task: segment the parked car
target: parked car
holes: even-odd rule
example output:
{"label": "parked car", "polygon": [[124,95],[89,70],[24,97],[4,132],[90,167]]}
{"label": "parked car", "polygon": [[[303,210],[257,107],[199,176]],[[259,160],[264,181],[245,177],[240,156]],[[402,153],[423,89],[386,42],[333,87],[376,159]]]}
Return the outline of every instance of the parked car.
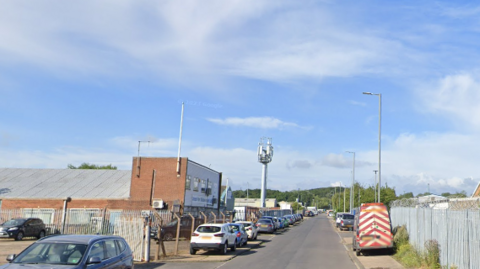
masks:
{"label": "parked car", "polygon": [[341,221],[341,218],[343,214],[344,213],[337,213],[336,216],[336,228],[340,228],[339,227]]}
{"label": "parked car", "polygon": [[258,220],[256,224],[258,229],[258,232],[274,233],[275,231],[275,225],[273,222],[273,220],[266,218],[264,219],[262,218]]}
{"label": "parked car", "polygon": [[278,228],[279,230],[279,223],[276,221],[275,221],[274,217],[270,216],[263,216],[259,219],[270,219],[272,222],[274,226],[274,230],[275,232]]}
{"label": "parked car", "polygon": [[275,222],[279,223],[278,224],[278,229],[284,229],[285,227],[283,221],[278,217],[274,217]]}
{"label": "parked car", "polygon": [[290,223],[287,219],[286,217],[281,217],[279,218],[280,220],[283,224],[284,228],[289,227]]}
{"label": "parked car", "polygon": [[293,215],[287,215],[283,216],[286,217],[290,224],[291,225],[293,225],[295,223],[295,219]]}
{"label": "parked car", "polygon": [[0,237],[7,238],[13,238],[18,241],[23,239],[25,237],[35,237],[39,239],[46,235],[46,227],[42,220],[38,218],[16,218],[7,221],[0,226]]}
{"label": "parked car", "polygon": [[118,268],[133,269],[133,253],[125,239],[119,236],[89,235],[53,235],[40,239],[29,246],[18,255],[12,254],[7,256],[7,259],[10,263],[3,266],[2,269],[7,269],[28,268],[32,269],[55,268],[69,268],[74,269],[87,268],[91,269],[110,268]]}
{"label": "parked car", "polygon": [[248,235],[244,226],[242,223],[232,223],[228,224],[230,225],[232,229],[236,234],[236,239],[237,247],[240,247],[247,244],[248,239]]}
{"label": "parked car", "polygon": [[341,230],[347,229],[349,230],[353,228],[354,222],[354,215],[345,213],[341,216],[339,227],[337,227]]}
{"label": "parked car", "polygon": [[256,240],[258,235],[258,231],[257,227],[253,222],[247,221],[238,221],[235,223],[242,223],[244,226],[246,230],[248,237],[249,240]]}
{"label": "parked car", "polygon": [[192,235],[190,243],[190,254],[194,255],[197,251],[201,249],[206,250],[218,250],[222,254],[226,254],[229,247],[232,251],[236,251],[236,238],[237,234],[233,230],[229,224],[225,224],[203,224],[198,226],[195,231]]}

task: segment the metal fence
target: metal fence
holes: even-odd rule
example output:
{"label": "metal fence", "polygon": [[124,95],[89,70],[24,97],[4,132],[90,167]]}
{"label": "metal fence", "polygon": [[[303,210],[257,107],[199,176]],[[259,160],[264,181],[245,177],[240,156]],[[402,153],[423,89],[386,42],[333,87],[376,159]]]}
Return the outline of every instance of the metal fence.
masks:
{"label": "metal fence", "polygon": [[431,201],[415,198],[413,199],[398,200],[391,203],[391,219],[393,227],[405,225],[409,234],[409,240],[411,244],[421,251],[425,251],[425,243],[431,240],[436,240],[440,247],[440,264],[446,268],[450,268],[453,266],[460,269],[467,268],[480,268],[480,200],[476,198],[452,199],[447,199]]}
{"label": "metal fence", "polygon": [[[134,259],[137,261],[149,261],[149,243],[145,240],[150,237],[149,229],[157,230],[160,225],[163,230],[162,239],[166,241],[183,239],[189,240],[193,230],[203,223],[226,223],[238,220],[256,221],[260,216],[281,216],[292,213],[290,210],[266,210],[258,212],[250,210],[236,212],[236,214],[221,214],[199,212],[198,216],[189,215],[177,216],[169,211],[131,210],[112,210],[104,208],[86,208],[78,209],[72,208],[65,211],[61,209],[29,208],[25,209],[4,209],[0,210],[0,224],[12,218],[22,218],[33,217],[42,219],[46,226],[47,230],[47,235],[54,234],[86,234],[119,235],[124,237],[134,252]],[[177,237],[177,230],[179,234]]]}

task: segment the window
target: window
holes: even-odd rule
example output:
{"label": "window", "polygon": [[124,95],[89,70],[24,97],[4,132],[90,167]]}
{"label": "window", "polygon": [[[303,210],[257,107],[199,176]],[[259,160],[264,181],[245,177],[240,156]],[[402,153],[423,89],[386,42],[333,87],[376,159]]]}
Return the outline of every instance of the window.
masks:
{"label": "window", "polygon": [[109,240],[105,240],[105,244],[107,256],[106,258],[111,258],[117,256],[117,250],[115,242],[115,240],[111,239],[107,239]]}
{"label": "window", "polygon": [[126,248],[125,242],[121,240],[116,240],[118,247],[120,252],[123,252]]}
{"label": "window", "polygon": [[194,184],[193,191],[198,191],[199,179],[198,178],[194,178]]}
{"label": "window", "polygon": [[99,209],[69,209],[69,223],[72,224],[90,224],[92,220],[92,218],[96,216],[100,213]]}
{"label": "window", "polygon": [[94,257],[98,257],[102,260],[104,260],[105,259],[103,246],[103,242],[98,242],[92,245],[88,258]]}
{"label": "window", "polygon": [[206,191],[207,195],[211,195],[212,193],[212,185],[213,183],[209,181],[208,180],[207,189],[207,193]]}
{"label": "window", "polygon": [[201,182],[201,192],[204,193],[205,193],[206,188],[206,184],[205,180],[202,179]]}
{"label": "window", "polygon": [[55,211],[54,209],[49,209],[29,208],[25,208],[23,209],[22,210],[22,217],[27,218],[38,218],[42,220],[46,224],[52,224],[53,222]]}
{"label": "window", "polygon": [[186,190],[190,190],[191,188],[191,176],[187,176],[185,184],[185,188]]}

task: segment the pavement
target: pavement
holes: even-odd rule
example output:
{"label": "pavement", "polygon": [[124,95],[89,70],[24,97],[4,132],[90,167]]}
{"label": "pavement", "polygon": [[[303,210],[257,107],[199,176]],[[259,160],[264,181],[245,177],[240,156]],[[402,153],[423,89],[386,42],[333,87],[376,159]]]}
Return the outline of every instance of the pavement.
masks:
{"label": "pavement", "polygon": [[241,254],[259,246],[265,242],[261,240],[257,240],[255,241],[248,241],[247,245],[241,247],[237,247],[236,251],[232,252],[230,249],[225,255],[221,255],[216,251],[205,251],[199,250],[196,255],[192,255],[188,253],[181,253],[177,255],[169,255],[166,257],[162,257],[158,260],[152,261],[148,263],[144,262],[135,263],[135,268],[148,269],[155,268],[165,263],[176,262],[226,262]]}

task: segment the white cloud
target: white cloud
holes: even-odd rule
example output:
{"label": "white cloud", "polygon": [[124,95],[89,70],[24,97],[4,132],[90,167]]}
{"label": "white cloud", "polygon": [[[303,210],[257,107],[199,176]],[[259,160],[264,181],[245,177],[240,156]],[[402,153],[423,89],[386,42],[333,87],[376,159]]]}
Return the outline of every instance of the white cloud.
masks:
{"label": "white cloud", "polygon": [[339,168],[343,168],[350,167],[352,166],[352,162],[351,160],[347,160],[345,156],[341,154],[328,154],[322,159],[321,164],[325,166],[329,166]]}
{"label": "white cloud", "polygon": [[423,108],[431,113],[435,113],[450,119],[454,122],[460,121],[462,125],[466,124],[473,127],[478,128],[480,127],[480,106],[478,105],[480,102],[480,74],[472,73],[461,73],[463,74],[448,75],[432,85],[424,87],[416,92],[422,100]]}
{"label": "white cloud", "polygon": [[[77,78],[83,76],[108,76],[129,77],[144,76],[177,80],[183,83],[198,83],[218,79],[221,75],[249,77],[278,82],[307,78],[317,80],[328,76],[341,77],[369,73],[389,73],[382,64],[400,58],[404,49],[399,43],[359,30],[340,21],[327,4],[321,3],[302,5],[289,1],[268,1],[236,0],[227,2],[219,0],[201,1],[168,1],[151,3],[146,1],[81,1],[65,3],[51,0],[49,4],[20,1],[4,2],[0,14],[0,34],[4,40],[0,45],[0,55],[4,63],[39,67],[43,71],[63,76]],[[185,80],[186,75],[191,79]]]}
{"label": "white cloud", "polygon": [[269,117],[250,117],[244,118],[230,117],[232,118],[220,119],[206,119],[209,121],[218,124],[222,125],[241,126],[252,127],[256,128],[269,129],[280,129],[292,127],[299,127],[297,124],[289,122],[285,122],[275,118]]}

